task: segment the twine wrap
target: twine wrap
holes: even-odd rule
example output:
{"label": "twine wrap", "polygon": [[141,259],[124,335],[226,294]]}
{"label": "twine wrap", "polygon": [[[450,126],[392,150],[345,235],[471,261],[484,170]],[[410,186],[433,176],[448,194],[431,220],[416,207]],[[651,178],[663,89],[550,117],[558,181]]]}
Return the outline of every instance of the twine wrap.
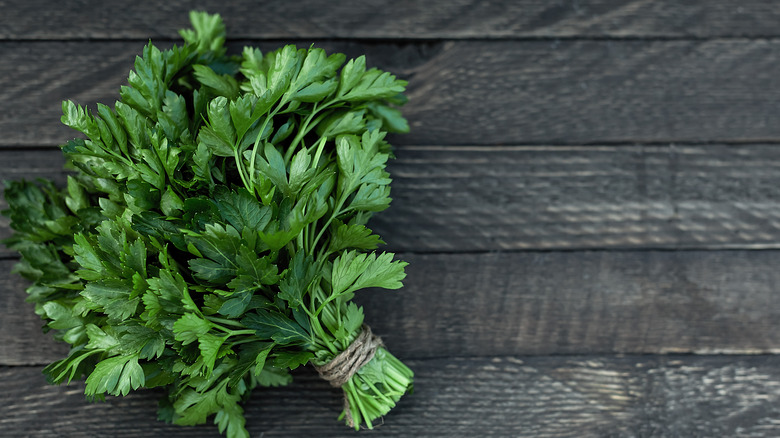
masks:
{"label": "twine wrap", "polygon": [[[320,367],[314,366],[321,378],[327,381],[334,387],[340,387],[347,383],[357,371],[372,360],[375,355],[377,348],[384,345],[380,337],[374,335],[368,325],[363,324],[361,332],[355,340],[343,351],[326,364]],[[346,394],[344,396],[344,409],[347,425],[354,428],[354,421],[351,412]]]}
{"label": "twine wrap", "polygon": [[360,335],[343,351],[326,364],[320,367],[314,366],[321,378],[327,381],[334,387],[340,387],[347,383],[357,371],[373,359],[376,352],[377,348],[384,345],[381,338],[372,333],[370,327],[364,324]]}

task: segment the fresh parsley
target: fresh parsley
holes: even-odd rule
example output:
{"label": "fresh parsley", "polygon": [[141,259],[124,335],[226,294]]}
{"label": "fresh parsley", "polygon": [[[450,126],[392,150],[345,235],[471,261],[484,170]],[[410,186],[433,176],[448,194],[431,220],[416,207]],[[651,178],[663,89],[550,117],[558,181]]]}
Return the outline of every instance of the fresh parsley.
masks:
{"label": "fresh parsley", "polygon": [[[284,385],[290,381],[289,371],[305,364],[324,365],[348,347],[362,331],[363,311],[350,299],[363,288],[400,289],[406,263],[376,249],[384,242],[365,225],[372,214],[388,207],[391,180],[384,167],[392,154],[385,133],[409,131],[397,107],[403,104],[406,82],[378,69],[367,69],[364,56],[347,61],[343,54],[326,54],[323,49],[286,46],[268,53],[247,46],[239,56],[227,55],[224,26],[219,16],[194,11],[190,16],[193,29],[180,32],[185,44],[165,50],[146,44],[113,108],[98,103],[96,113],[69,101],[63,103],[62,122],[85,135],[61,147],[73,172],[62,189],[47,181],[6,183],[5,195],[14,236],[4,242],[23,256],[15,271],[32,281],[28,297],[54,337],[71,345],[70,355],[44,368],[49,381],[56,384],[86,377],[86,396],[124,395],[141,387],[167,387],[168,395],[160,402],[160,419],[182,425],[200,424],[212,416],[220,431],[231,437],[248,437],[241,404],[256,386]],[[412,384],[412,372],[382,346],[373,358],[344,384],[347,424],[372,426],[372,422],[389,411]]]}

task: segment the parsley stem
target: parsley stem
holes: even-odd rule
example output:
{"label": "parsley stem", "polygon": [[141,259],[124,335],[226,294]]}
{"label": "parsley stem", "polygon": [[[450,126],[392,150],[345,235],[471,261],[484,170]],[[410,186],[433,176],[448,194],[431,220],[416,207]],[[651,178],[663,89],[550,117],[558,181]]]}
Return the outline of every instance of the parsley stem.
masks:
{"label": "parsley stem", "polygon": [[327,304],[333,301],[337,298],[344,295],[346,293],[351,291],[347,291],[340,293],[331,295],[327,297],[317,309],[315,312],[315,316],[318,316],[323,310]]}
{"label": "parsley stem", "polygon": [[[333,355],[338,354],[338,349],[329,341],[329,337],[325,332],[318,318],[314,317],[310,318],[312,329],[317,335],[317,340],[321,342]],[[307,311],[307,314],[311,315],[310,312]]]}
{"label": "parsley stem", "polygon": [[334,104],[338,102],[338,99],[333,99],[320,106],[316,103],[314,104],[311,112],[304,121],[298,131],[298,132],[285,153],[284,159],[286,164],[290,161],[298,145],[306,134],[307,135],[319,122],[313,124],[311,127],[309,126],[317,114]]}
{"label": "parsley stem", "polygon": [[256,139],[254,143],[251,155],[249,166],[249,189],[252,194],[256,196],[254,188],[254,179],[255,161],[256,159],[258,146],[262,138],[268,123],[276,114],[286,102],[282,101],[273,111],[269,112],[265,119]]}
{"label": "parsley stem", "polygon": [[205,316],[205,318],[212,322],[227,325],[234,327],[246,328],[245,326],[237,321],[233,320],[227,319],[211,316]]}
{"label": "parsley stem", "polygon": [[[344,388],[345,395],[347,399],[347,403],[351,406],[356,406],[356,396],[354,393],[354,387],[350,388],[348,386],[351,382],[351,380],[347,383],[347,388]],[[360,424],[362,423],[361,418],[361,412],[357,409],[349,409],[352,416],[352,421],[355,426],[355,430],[359,430]]]}
{"label": "parsley stem", "polygon": [[314,115],[318,110],[316,102],[313,106],[312,111],[307,117],[301,125],[296,135],[285,153],[284,159],[285,163],[289,163],[298,144],[302,139],[308,132],[308,126],[312,119]]}
{"label": "parsley stem", "polygon": [[[366,413],[366,409],[365,409],[360,397],[354,397],[354,401],[369,429],[373,429],[370,416]],[[357,391],[354,384],[353,379],[350,379],[347,384],[352,391]],[[358,428],[360,423],[356,423]]]}
{"label": "parsley stem", "polygon": [[230,336],[249,335],[254,335],[256,334],[255,330],[249,329],[245,329],[247,330],[229,330],[228,333]]}
{"label": "parsley stem", "polygon": [[369,379],[363,379],[363,383],[364,383],[370,387],[379,398],[389,405],[395,405],[395,403],[378,389]]}
{"label": "parsley stem", "polygon": [[324,146],[327,141],[328,137],[322,137],[318,143],[316,152],[312,162],[312,166],[316,167],[318,162],[319,162],[321,155],[324,149]]}
{"label": "parsley stem", "polygon": [[244,169],[243,163],[239,156],[238,147],[234,151],[234,156],[236,163],[239,175],[244,185],[250,193],[253,193],[253,188],[250,183],[247,179],[245,174]]}
{"label": "parsley stem", "polygon": [[336,208],[334,208],[333,213],[321,229],[315,238],[309,249],[313,251],[316,247],[316,245],[333,220],[341,214],[343,213],[342,208],[348,197],[347,193],[342,195]]}
{"label": "parsley stem", "polygon": [[257,337],[250,337],[252,338],[247,338],[235,341],[230,342],[230,347],[234,346],[258,341]]}

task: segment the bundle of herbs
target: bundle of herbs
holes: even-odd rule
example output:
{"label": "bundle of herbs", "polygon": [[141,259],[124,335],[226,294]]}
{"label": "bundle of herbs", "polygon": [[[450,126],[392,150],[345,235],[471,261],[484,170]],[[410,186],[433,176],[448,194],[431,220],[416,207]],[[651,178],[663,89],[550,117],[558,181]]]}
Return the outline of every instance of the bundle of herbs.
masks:
{"label": "bundle of herbs", "polygon": [[409,130],[397,107],[403,104],[405,82],[377,69],[366,69],[364,56],[346,62],[344,54],[327,55],[322,49],[287,46],[268,53],[247,46],[239,57],[226,55],[224,25],[218,15],[191,13],[193,29],[180,32],[186,43],[164,51],[148,43],[113,108],[98,103],[96,114],[71,102],[64,102],[62,122],[86,135],[61,147],[73,172],[62,190],[49,181],[6,183],[5,195],[14,235],[5,243],[23,256],[15,271],[32,281],[28,297],[54,337],[71,345],[70,354],[43,370],[53,384],[86,377],[86,396],[125,395],[138,388],[166,387],[169,393],[160,403],[160,418],[183,426],[204,423],[210,415],[227,437],[248,437],[241,404],[255,387],[289,383],[289,371],[309,362],[345,394],[344,420],[356,429],[387,413],[412,386],[412,372],[384,348],[363,322],[363,310],[350,300],[356,291],[369,287],[398,289],[407,264],[376,248],[384,242],[365,225],[372,214],[389,207],[390,179],[384,168],[391,152],[385,134]]}

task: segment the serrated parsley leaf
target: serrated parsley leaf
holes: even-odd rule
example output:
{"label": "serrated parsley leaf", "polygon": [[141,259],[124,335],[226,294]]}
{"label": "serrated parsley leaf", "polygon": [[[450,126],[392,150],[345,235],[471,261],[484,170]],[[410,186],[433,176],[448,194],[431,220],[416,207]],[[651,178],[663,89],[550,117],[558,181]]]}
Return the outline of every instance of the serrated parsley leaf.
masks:
{"label": "serrated parsley leaf", "polygon": [[280,291],[278,297],[286,301],[291,308],[297,308],[303,303],[303,299],[316,275],[316,267],[313,262],[313,257],[309,256],[305,256],[303,252],[299,252],[293,259],[292,263],[279,285]]}
{"label": "serrated parsley leaf", "polygon": [[215,195],[216,205],[220,215],[224,218],[240,233],[246,228],[253,230],[263,230],[272,218],[272,208],[261,205],[257,202],[257,199],[244,189],[240,189],[236,191],[218,191]]}
{"label": "serrated parsley leaf", "polygon": [[205,65],[199,65],[197,64],[193,66],[195,78],[202,84],[208,87],[218,95],[232,100],[238,96],[238,82],[231,76],[226,74],[220,75],[215,72],[209,67]]}
{"label": "serrated parsley leaf", "polygon": [[119,327],[122,333],[120,340],[122,349],[128,352],[137,352],[140,359],[154,359],[159,357],[163,354],[165,347],[165,336],[163,331],[157,330],[143,325],[131,323]]}
{"label": "serrated parsley leaf", "polygon": [[259,310],[249,314],[242,319],[241,323],[245,326],[254,330],[260,339],[272,339],[280,344],[306,344],[310,342],[311,336],[296,322],[284,316],[284,315],[263,310]]}
{"label": "serrated parsley leaf", "polygon": [[92,349],[98,349],[107,351],[119,346],[119,340],[114,336],[107,333],[97,326],[93,324],[88,324],[86,327],[86,331],[89,338],[89,343],[87,344],[87,348]]}
{"label": "serrated parsley leaf", "polygon": [[236,277],[226,285],[238,293],[247,292],[251,292],[264,285],[276,284],[278,281],[278,269],[276,265],[271,262],[269,257],[259,257],[252,251],[246,247],[242,246],[236,258],[236,262],[238,267],[236,271]]}
{"label": "serrated parsley leaf", "polygon": [[329,250],[331,252],[337,252],[346,249],[375,250],[381,244],[385,243],[378,235],[372,234],[372,231],[363,225],[359,224],[342,224],[336,226],[331,239]]}
{"label": "serrated parsley leaf", "polygon": [[403,93],[408,82],[396,78],[395,76],[387,72],[383,72],[377,69],[371,69],[362,74],[358,82],[342,95],[342,99],[348,101],[359,101],[385,99],[391,98],[398,94]]}
{"label": "serrated parsley leaf", "polygon": [[388,289],[398,289],[402,286],[401,280],[405,278],[404,268],[408,263],[400,261],[393,261],[393,253],[383,253],[378,256],[374,253],[369,254],[359,253],[353,250],[344,253],[337,257],[333,262],[331,281],[335,294],[343,294],[370,287],[378,287]]}
{"label": "serrated parsley leaf", "polygon": [[136,355],[122,355],[108,358],[103,360],[96,365],[95,369],[89,376],[86,381],[85,394],[89,396],[95,396],[107,393],[111,395],[127,395],[131,389],[137,389],[143,385],[145,381],[145,375]]}
{"label": "serrated parsley leaf", "polygon": [[92,282],[87,284],[81,294],[87,300],[87,306],[93,310],[97,310],[101,311],[107,315],[110,321],[117,322],[127,319],[135,314],[140,301],[140,297],[131,297],[134,288],[132,284],[121,280],[104,280],[97,282]]}
{"label": "serrated parsley leaf", "polygon": [[274,361],[274,365],[277,367],[293,370],[309,362],[314,356],[313,352],[303,351],[291,352],[283,351],[275,354]]}
{"label": "serrated parsley leaf", "polygon": [[238,318],[246,312],[251,302],[252,296],[252,292],[248,290],[246,291],[237,293],[233,295],[220,306],[218,313],[231,318]]}
{"label": "serrated parsley leaf", "polygon": [[175,335],[175,339],[186,345],[196,341],[211,330],[212,326],[210,322],[192,313],[185,314],[174,323],[173,330]]}

